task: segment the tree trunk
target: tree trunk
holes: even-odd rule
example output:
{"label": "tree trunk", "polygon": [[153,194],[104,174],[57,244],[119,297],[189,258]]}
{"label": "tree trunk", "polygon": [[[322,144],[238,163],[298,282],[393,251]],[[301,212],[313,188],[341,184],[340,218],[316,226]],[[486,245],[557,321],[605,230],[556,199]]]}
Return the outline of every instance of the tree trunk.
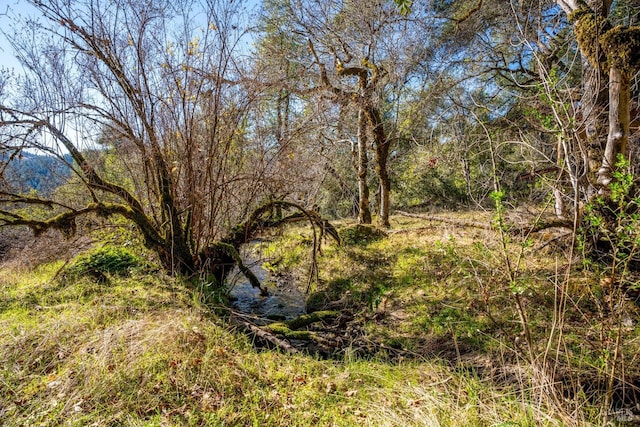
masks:
{"label": "tree trunk", "polygon": [[380,183],[380,194],[379,217],[380,225],[385,228],[390,228],[390,223],[389,219],[390,211],[390,179],[388,175],[387,164],[389,145],[388,141],[386,141],[382,144],[376,144],[376,169]]}
{"label": "tree trunk", "polygon": [[286,140],[288,134],[289,128],[290,102],[290,93],[283,89],[278,92],[276,103],[276,123],[275,136],[279,145],[282,146]]}
{"label": "tree trunk", "polygon": [[598,184],[604,187],[608,186],[612,179],[617,160],[618,154],[627,155],[627,145],[629,133],[630,113],[630,81],[629,74],[617,68],[611,67],[609,77],[609,131],[602,164],[598,172]]}
{"label": "tree trunk", "polygon": [[359,202],[358,223],[363,224],[371,224],[372,219],[369,204],[369,189],[367,183],[367,170],[368,166],[367,147],[367,122],[365,114],[362,108],[360,108],[358,116],[358,133],[357,137],[358,141],[358,160],[357,165],[359,197]]}
{"label": "tree trunk", "polygon": [[155,167],[157,171],[160,193],[161,210],[163,218],[163,223],[160,227],[165,235],[166,246],[163,251],[159,251],[161,261],[166,269],[172,274],[189,275],[193,274],[195,270],[194,255],[191,250],[188,237],[191,231],[185,229],[179,210],[176,203],[173,191],[175,184],[172,179],[171,174],[163,157],[159,154],[154,157],[156,163]]}
{"label": "tree trunk", "polygon": [[[608,99],[607,92],[607,78],[606,73],[600,73],[598,68],[594,67],[583,54],[583,93],[581,98],[580,107],[584,129],[584,135],[580,141],[586,150],[585,179],[582,184],[586,200],[590,200],[595,193],[595,189],[597,185],[597,173],[603,157],[604,149],[603,139],[604,133],[604,126],[603,126]],[[576,153],[583,151],[576,146]]]}
{"label": "tree trunk", "polygon": [[558,219],[566,219],[566,208],[564,200],[564,195],[562,189],[562,183],[564,172],[563,166],[565,159],[562,145],[563,135],[559,133],[556,149],[556,163],[560,172],[554,184],[553,192],[555,200],[554,208],[555,214]]}
{"label": "tree trunk", "polygon": [[474,196],[472,191],[471,182],[471,175],[469,153],[469,151],[466,147],[463,154],[462,162],[463,164],[463,171],[467,193],[469,200],[474,200]]}
{"label": "tree trunk", "polygon": [[380,200],[379,207],[379,221],[381,226],[385,228],[390,228],[389,215],[389,211],[390,203],[389,199],[390,195],[390,179],[388,173],[387,160],[388,162],[390,144],[387,137],[381,117],[380,113],[375,107],[369,106],[367,109],[367,115],[373,130],[375,150],[375,168],[379,183]]}
{"label": "tree trunk", "polygon": [[[577,130],[577,147],[572,147],[576,164],[576,180],[585,202],[590,201],[596,193],[597,183],[597,172],[603,158],[604,146],[603,137],[605,133],[603,126],[608,99],[607,95],[608,75],[601,71],[601,65],[606,62],[606,52],[600,48],[599,37],[611,27],[607,20],[611,0],[595,0],[577,1],[555,0],[573,22],[573,27],[581,53],[582,71],[582,94],[579,105],[579,114],[581,122]],[[576,17],[571,15],[584,10]]]}

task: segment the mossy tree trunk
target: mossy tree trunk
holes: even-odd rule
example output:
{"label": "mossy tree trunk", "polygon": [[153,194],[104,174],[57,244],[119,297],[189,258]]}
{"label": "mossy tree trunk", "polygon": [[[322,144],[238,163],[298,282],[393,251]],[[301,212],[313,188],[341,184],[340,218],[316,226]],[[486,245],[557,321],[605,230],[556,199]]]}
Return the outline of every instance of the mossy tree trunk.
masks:
{"label": "mossy tree trunk", "polygon": [[567,214],[563,191],[562,191],[560,183],[565,173],[563,169],[563,165],[566,159],[563,147],[563,135],[559,134],[557,137],[556,154],[556,164],[561,172],[554,184],[553,193],[555,202],[554,205],[554,212],[557,218],[563,220],[567,218]]}
{"label": "mossy tree trunk", "polygon": [[630,117],[630,77],[628,73],[616,67],[612,67],[609,74],[609,129],[606,147],[605,148],[601,167],[598,171],[598,184],[606,188],[611,182],[613,178],[613,172],[616,166],[617,156],[620,154],[628,156],[628,144]]}
{"label": "mossy tree trunk", "polygon": [[361,107],[365,111],[368,123],[372,131],[375,154],[375,169],[379,185],[379,202],[378,211],[379,217],[378,221],[383,228],[390,228],[389,216],[390,204],[390,180],[388,170],[388,161],[390,150],[390,142],[384,124],[379,106],[375,100],[375,91],[380,84],[381,80],[386,74],[384,70],[368,59],[363,60],[360,75],[365,78],[364,91],[365,96],[360,99]]}
{"label": "mossy tree trunk", "polygon": [[585,4],[584,0],[557,0],[556,2],[567,14],[571,18],[575,12],[582,8],[598,12],[598,19],[589,22],[592,29],[585,31],[579,20],[574,20],[574,32],[577,38],[581,53],[582,75],[582,93],[579,105],[578,141],[579,147],[575,147],[576,152],[582,153],[584,173],[577,183],[586,201],[590,200],[597,192],[597,172],[601,165],[605,146],[606,134],[606,122],[608,103],[608,73],[599,65],[606,61],[606,54],[600,49],[591,49],[592,45],[597,47],[596,34],[607,26],[607,20],[610,4],[610,0],[588,0]]}
{"label": "mossy tree trunk", "polygon": [[390,144],[387,137],[380,113],[377,108],[370,106],[367,110],[367,114],[373,130],[375,151],[375,169],[378,177],[380,194],[379,211],[379,222],[382,227],[386,228],[390,227],[389,217],[390,201],[390,189],[391,187],[387,164],[389,156],[389,150]]}
{"label": "mossy tree trunk", "polygon": [[586,199],[590,199],[596,192],[597,182],[597,173],[602,161],[604,150],[604,138],[606,126],[608,95],[608,74],[600,72],[599,67],[593,66],[583,53],[582,62],[583,69],[582,74],[582,94],[579,109],[582,120],[581,127],[585,130],[580,135],[579,141],[583,147],[575,147],[580,152],[586,152],[585,164],[586,172],[584,178],[580,183],[581,189],[585,195]]}
{"label": "mossy tree trunk", "polygon": [[359,200],[358,203],[358,215],[357,219],[359,224],[371,224],[372,220],[370,208],[369,191],[367,180],[368,172],[367,137],[367,121],[365,112],[360,107],[358,115],[357,150],[357,165],[358,187]]}
{"label": "mossy tree trunk", "polygon": [[358,106],[358,157],[357,168],[360,199],[359,208],[358,222],[366,224],[372,223],[369,205],[369,192],[366,180],[366,168],[368,161],[366,154],[367,145],[366,136],[368,131],[372,131],[375,150],[374,162],[380,190],[379,220],[382,227],[390,227],[389,219],[390,203],[390,181],[388,169],[388,161],[390,150],[390,141],[387,135],[375,91],[381,88],[383,78],[388,74],[367,58],[363,59],[361,65],[347,67],[336,57],[336,75],[342,77],[358,77],[358,91],[346,91],[332,84],[329,80],[325,65],[320,61],[310,40],[309,47],[320,69],[320,80],[323,88],[328,89],[334,99],[344,106],[354,103]]}
{"label": "mossy tree trunk", "polygon": [[367,116],[360,100],[367,98],[368,84],[368,73],[365,67],[346,67],[338,60],[336,66],[336,72],[338,76],[352,76],[357,77],[357,90],[349,91],[332,84],[329,78],[325,64],[319,59],[312,41],[308,39],[308,46],[320,70],[320,85],[318,89],[326,90],[330,94],[331,98],[343,108],[354,104],[354,99],[358,109],[357,138],[357,143],[352,153],[358,182],[358,213],[357,218],[359,223],[371,224],[371,217],[369,191],[367,181],[368,164],[367,145]]}
{"label": "mossy tree trunk", "polygon": [[[627,213],[621,204],[620,193],[612,198],[619,156],[629,156],[628,144],[630,129],[630,116],[631,78],[640,68],[640,26],[613,26],[609,18],[609,11],[613,4],[611,0],[587,1],[581,0],[557,0],[573,24],[577,42],[583,56],[588,60],[587,69],[594,69],[592,76],[606,76],[606,80],[600,78],[600,87],[596,79],[585,82],[583,98],[592,101],[581,107],[593,110],[587,121],[588,158],[586,164],[590,184],[596,191],[588,192],[585,202],[589,203],[589,217],[599,219],[598,227],[594,227],[592,221],[582,219],[586,253],[593,258],[609,264],[619,249],[626,244],[619,234],[620,222]],[[601,90],[605,81],[608,95],[608,114],[605,119],[599,108],[603,103]],[[608,124],[606,144],[602,144],[600,128],[606,128]],[[633,192],[633,188],[626,187],[625,180],[621,180],[618,187]],[[633,193],[624,196],[634,197]]]}
{"label": "mossy tree trunk", "polygon": [[[627,144],[629,136],[630,110],[630,78],[640,67],[640,26],[621,26],[613,27],[608,18],[609,10],[612,6],[612,2],[608,0],[592,1],[588,3],[583,0],[557,0],[558,5],[566,12],[573,23],[577,41],[583,56],[588,62],[585,66],[587,80],[583,84],[584,114],[588,157],[587,166],[591,184],[595,183],[601,193],[606,194],[612,179],[618,155],[628,155]],[[606,146],[602,147],[599,128],[601,120],[600,107],[603,103],[602,88],[606,87],[598,76],[608,76],[608,130]],[[595,195],[588,192],[589,199]]]}

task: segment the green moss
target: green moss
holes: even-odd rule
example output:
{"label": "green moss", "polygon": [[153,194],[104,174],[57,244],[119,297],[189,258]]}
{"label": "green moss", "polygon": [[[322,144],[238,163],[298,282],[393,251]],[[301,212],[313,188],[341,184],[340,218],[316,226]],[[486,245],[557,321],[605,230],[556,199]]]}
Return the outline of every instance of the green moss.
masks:
{"label": "green moss", "polygon": [[570,22],[575,23],[581,19],[586,16],[591,16],[591,18],[594,14],[594,13],[592,9],[585,5],[584,5],[575,10],[571,13],[569,14],[568,18]]}
{"label": "green moss", "polygon": [[119,247],[105,246],[78,257],[67,271],[68,274],[75,275],[89,275],[95,277],[103,277],[104,274],[128,275],[132,269],[142,266],[144,262],[127,249]]}
{"label": "green moss", "polygon": [[634,26],[628,27],[619,25],[612,29],[609,21],[596,15],[589,7],[583,6],[570,14],[569,20],[574,23],[575,34],[581,50],[592,65],[604,71],[608,68],[615,67],[626,73],[633,73],[640,68],[640,27]]}
{"label": "green moss", "polygon": [[570,14],[569,20],[574,23],[574,29],[580,49],[594,67],[602,69],[604,65],[602,59],[603,52],[600,47],[599,40],[600,36],[606,33],[611,27],[610,23],[605,19],[599,19],[590,7],[584,6]]}
{"label": "green moss", "polygon": [[291,329],[298,329],[309,325],[313,323],[319,322],[325,319],[334,318],[341,314],[337,311],[319,311],[299,316],[284,323]]}
{"label": "green moss", "polygon": [[607,54],[607,62],[610,67],[614,67],[631,74],[640,69],[640,27],[634,26],[631,27],[618,26],[606,32],[600,39],[600,44],[602,48]]}
{"label": "green moss", "polygon": [[279,322],[268,325],[267,329],[272,332],[283,337],[291,339],[312,340],[314,336],[312,332],[308,331],[296,331],[291,329],[284,323]]}
{"label": "green moss", "polygon": [[302,331],[296,330],[325,319],[337,317],[340,313],[336,311],[319,311],[312,313],[302,315],[288,321],[272,323],[266,327],[270,332],[280,335],[286,338],[292,339],[313,340],[315,336],[312,332],[304,330]]}

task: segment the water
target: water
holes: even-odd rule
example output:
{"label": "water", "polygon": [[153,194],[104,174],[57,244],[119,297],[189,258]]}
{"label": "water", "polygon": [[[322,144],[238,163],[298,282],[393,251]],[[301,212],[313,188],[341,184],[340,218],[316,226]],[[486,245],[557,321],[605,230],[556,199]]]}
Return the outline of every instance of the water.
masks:
{"label": "water", "polygon": [[262,268],[262,261],[252,254],[243,254],[243,260],[269,292],[269,296],[262,296],[260,290],[251,286],[247,279],[236,269],[228,280],[230,295],[233,300],[232,305],[239,311],[263,319],[263,324],[270,320],[286,320],[294,318],[306,313],[305,306],[305,296],[295,285],[291,280],[277,280],[273,278],[270,272]]}

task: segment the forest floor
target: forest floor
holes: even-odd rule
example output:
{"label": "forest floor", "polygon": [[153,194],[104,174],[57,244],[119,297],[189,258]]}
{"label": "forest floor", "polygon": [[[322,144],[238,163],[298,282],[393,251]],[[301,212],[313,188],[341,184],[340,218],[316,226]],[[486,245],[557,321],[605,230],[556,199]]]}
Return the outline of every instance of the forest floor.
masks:
{"label": "forest floor", "polygon": [[[79,240],[86,249],[49,251],[55,254],[29,262],[24,254],[4,262],[0,271],[0,425],[36,425],[192,425],[329,426],[594,425],[639,423],[637,391],[640,375],[640,311],[637,296],[609,282],[607,268],[583,262],[570,249],[570,238],[565,229],[548,229],[535,233],[501,233],[492,227],[491,212],[439,213],[446,221],[395,215],[389,232],[345,222],[337,223],[343,242],[339,246],[326,240],[317,257],[318,274],[306,295],[308,312],[329,313],[322,320],[302,325],[278,321],[259,330],[293,346],[266,349],[262,339],[234,323],[224,296],[207,293],[206,288],[162,275],[135,242],[117,233],[104,233],[92,239]],[[290,227],[278,235],[266,236],[251,249],[274,278],[267,287],[296,283],[305,292],[311,265],[312,234],[308,228]],[[134,256],[106,274],[81,274],[76,266],[86,263],[92,247],[122,247],[124,238]],[[529,221],[528,212],[511,214],[512,223]],[[101,251],[102,260],[120,252]]]}

